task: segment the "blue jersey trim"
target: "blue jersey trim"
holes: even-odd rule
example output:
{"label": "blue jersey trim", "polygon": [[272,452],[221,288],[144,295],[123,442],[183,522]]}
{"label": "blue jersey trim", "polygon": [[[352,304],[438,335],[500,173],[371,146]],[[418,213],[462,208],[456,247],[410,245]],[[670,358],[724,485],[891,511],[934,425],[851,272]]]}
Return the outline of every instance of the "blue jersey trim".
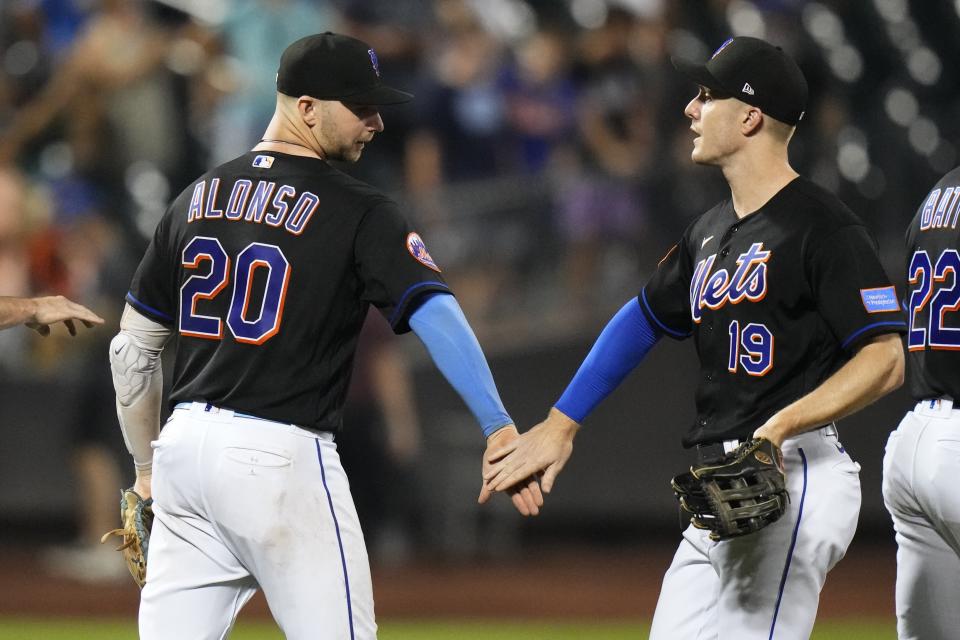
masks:
{"label": "blue jersey trim", "polygon": [[139,309],[144,310],[158,317],[163,318],[172,323],[174,318],[165,313],[158,310],[136,299],[130,291],[126,295],[125,299]]}
{"label": "blue jersey trim", "polygon": [[398,318],[398,314],[402,311],[407,300],[411,295],[419,289],[429,286],[439,286],[446,290],[445,292],[452,294],[448,287],[445,283],[438,281],[424,281],[410,286],[402,295],[388,321],[392,327]]}
{"label": "blue jersey trim", "polygon": [[781,579],[779,589],[769,636],[769,640],[773,640],[779,611],[785,589],[787,579],[798,536],[799,530],[802,520],[803,511],[807,486],[807,460],[804,452],[802,448],[798,448],[798,452],[801,458],[803,470],[803,485],[796,524],[794,528],[787,558]]}
{"label": "blue jersey trim", "polygon": [[663,331],[672,336],[679,338],[685,338],[690,336],[692,332],[684,333],[671,329],[661,322],[656,316],[652,310],[647,300],[644,287],[641,291],[640,299],[642,302],[645,309],[650,317]]}
{"label": "blue jersey trim", "polygon": [[906,323],[902,321],[887,321],[883,322],[879,322],[870,324],[858,330],[848,337],[840,346],[845,349],[850,344],[859,336],[870,329],[882,326],[895,326],[904,328],[905,330],[907,327]]}
{"label": "blue jersey trim", "polygon": [[327,496],[329,508],[333,521],[337,538],[341,560],[345,586],[349,627],[351,640],[355,640],[355,635],[352,610],[352,601],[347,567],[339,525],[335,512],[331,494],[327,484],[319,439],[315,441],[320,467],[323,486]]}

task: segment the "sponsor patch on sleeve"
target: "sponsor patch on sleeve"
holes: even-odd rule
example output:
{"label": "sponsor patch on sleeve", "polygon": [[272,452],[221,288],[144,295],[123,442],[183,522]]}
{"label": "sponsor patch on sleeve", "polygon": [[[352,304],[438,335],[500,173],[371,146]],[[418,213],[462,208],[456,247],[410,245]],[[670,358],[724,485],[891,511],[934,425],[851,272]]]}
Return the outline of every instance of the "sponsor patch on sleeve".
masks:
{"label": "sponsor patch on sleeve", "polygon": [[426,249],[425,244],[417,232],[410,232],[406,239],[406,245],[409,252],[418,262],[437,272],[441,271]]}
{"label": "sponsor patch on sleeve", "polygon": [[861,297],[865,308],[868,313],[872,313],[893,312],[900,311],[900,305],[896,295],[895,286],[889,286],[880,288],[864,289],[860,290]]}
{"label": "sponsor patch on sleeve", "polygon": [[266,169],[271,168],[275,158],[271,156],[263,155],[257,155],[253,161],[252,166],[258,168],[264,168]]}

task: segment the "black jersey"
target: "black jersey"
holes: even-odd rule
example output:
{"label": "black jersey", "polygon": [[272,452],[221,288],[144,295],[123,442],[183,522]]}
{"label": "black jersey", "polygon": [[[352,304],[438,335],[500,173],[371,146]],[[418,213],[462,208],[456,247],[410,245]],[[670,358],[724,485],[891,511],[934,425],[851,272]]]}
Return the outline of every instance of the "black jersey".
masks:
{"label": "black jersey", "polygon": [[908,294],[906,301],[910,326],[907,340],[910,371],[910,391],[916,400],[947,396],[960,401],[960,224],[960,166],[945,175],[934,187],[921,204],[906,233]]}
{"label": "black jersey", "polygon": [[179,337],[170,402],[199,401],[317,430],[338,430],[359,332],[369,305],[377,307],[398,334],[408,330],[408,318],[425,293],[450,292],[423,243],[389,198],[318,159],[265,151],[250,152],[207,173],[180,194],[166,212],[135,275],[126,300],[143,315],[171,327]]}
{"label": "black jersey", "polygon": [[683,438],[684,446],[748,437],[777,411],[815,389],[850,358],[852,351],[864,340],[881,333],[906,331],[905,319],[895,289],[880,264],[874,239],[860,220],[839,199],[803,177],[793,180],[757,211],[739,220],[729,200],[722,202],[694,221],[686,230],[680,242],[664,258],[638,298],[651,323],[675,339],[693,335],[701,365],[696,395],[697,421]]}

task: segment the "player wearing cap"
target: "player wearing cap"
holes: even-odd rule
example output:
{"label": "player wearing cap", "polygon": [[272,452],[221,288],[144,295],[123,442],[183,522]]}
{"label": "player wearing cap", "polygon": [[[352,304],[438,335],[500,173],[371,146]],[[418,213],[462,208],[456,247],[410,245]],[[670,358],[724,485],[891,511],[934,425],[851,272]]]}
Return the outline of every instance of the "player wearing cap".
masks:
{"label": "player wearing cap", "polygon": [[906,233],[908,294],[908,353],[911,395],[918,402],[889,437],[884,462],[883,496],[894,523],[898,546],[896,596],[898,636],[901,640],[950,640],[960,632],[960,496],[956,490],[960,467],[960,364],[960,241],[960,166],[947,173],[924,198]]}
{"label": "player wearing cap", "polygon": [[[225,638],[241,607],[260,587],[286,638],[371,639],[376,635],[370,572],[359,522],[335,445],[357,340],[369,305],[377,307],[396,333],[415,331],[441,371],[464,398],[491,444],[516,437],[516,430],[501,403],[480,347],[422,239],[388,197],[333,168],[326,160],[356,161],[383,125],[378,106],[406,102],[413,96],[382,84],[376,53],[360,40],[329,33],[299,39],[283,52],[277,78],[277,108],[262,140],[251,151],[201,176],[175,199],[163,217],[133,279],[121,325],[110,351],[121,427],[137,468],[136,492],[152,499],[155,515],[140,609],[141,639]],[[171,334],[178,340],[170,401],[172,416],[160,434],[161,350]],[[536,514],[543,501],[533,480],[512,498],[520,513]]]}
{"label": "player wearing cap", "polygon": [[572,452],[572,441],[583,419],[640,361],[661,335],[681,340],[693,336],[701,364],[696,393],[697,420],[684,434],[683,446],[695,449],[695,462],[716,459],[753,436],[767,438],[782,449],[790,502],[782,518],[751,535],[715,542],[708,531],[689,526],[663,581],[650,636],[656,640],[808,638],[814,625],[820,591],[828,571],[844,554],[856,528],[860,504],[859,469],[838,441],[835,421],[876,400],[902,383],[903,355],[898,333],[906,327],[894,288],[881,267],[873,238],[859,219],[835,197],[799,175],[788,164],[787,145],[805,109],[808,87],[798,66],[778,48],[756,38],[738,37],[726,41],[705,64],[675,60],[677,67],[701,86],[684,111],[695,134],[692,161],[721,168],[732,195],[695,220],[663,259],[636,299],[630,300],[610,322],[546,420],[500,451],[492,451],[485,489],[502,490],[528,474],[543,471],[542,487],[547,492]]}

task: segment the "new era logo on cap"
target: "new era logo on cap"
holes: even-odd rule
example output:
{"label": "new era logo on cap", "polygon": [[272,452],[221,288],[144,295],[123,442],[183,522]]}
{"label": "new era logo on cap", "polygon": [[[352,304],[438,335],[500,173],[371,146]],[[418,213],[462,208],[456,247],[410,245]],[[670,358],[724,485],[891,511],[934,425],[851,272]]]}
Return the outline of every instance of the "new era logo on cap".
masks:
{"label": "new era logo on cap", "polygon": [[747,94],[750,95],[755,95],[755,91],[749,83],[745,83],[742,89],[742,92]]}

